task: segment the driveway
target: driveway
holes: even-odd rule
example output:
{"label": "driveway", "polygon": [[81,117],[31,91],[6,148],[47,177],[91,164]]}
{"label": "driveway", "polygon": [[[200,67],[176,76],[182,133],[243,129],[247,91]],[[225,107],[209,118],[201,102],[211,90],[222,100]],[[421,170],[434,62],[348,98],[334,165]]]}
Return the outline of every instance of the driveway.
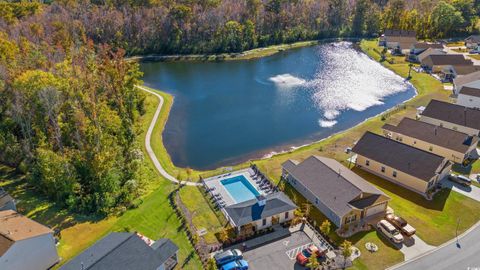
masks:
{"label": "driveway", "polygon": [[451,269],[480,269],[480,259],[478,254],[480,250],[480,227],[478,222],[474,227],[459,237],[458,246],[455,239],[440,247],[424,255],[389,268],[389,269],[404,270],[415,270],[420,269],[425,270],[436,269],[434,270]]}
{"label": "driveway", "polygon": [[450,188],[454,191],[471,198],[475,200],[480,201],[480,188],[477,187],[473,185],[469,187],[465,187],[459,184],[451,182],[452,181],[445,180],[442,184],[442,186]]}
{"label": "driveway", "polygon": [[409,260],[420,255],[429,251],[435,248],[435,246],[431,246],[426,243],[416,235],[412,236],[414,237],[406,238],[403,244],[400,249],[400,251],[404,254],[405,260]]}

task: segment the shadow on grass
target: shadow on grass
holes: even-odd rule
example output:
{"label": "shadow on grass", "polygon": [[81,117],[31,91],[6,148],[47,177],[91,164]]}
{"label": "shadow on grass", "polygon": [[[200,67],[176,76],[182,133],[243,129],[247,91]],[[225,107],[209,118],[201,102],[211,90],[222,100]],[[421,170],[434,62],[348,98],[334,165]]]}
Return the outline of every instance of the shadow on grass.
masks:
{"label": "shadow on grass", "polygon": [[[366,237],[366,235],[372,232],[372,230],[368,231],[365,231],[359,232],[352,236],[346,239],[349,241],[354,245],[357,245],[358,243],[359,242]],[[381,234],[379,231],[375,230],[376,235],[379,240],[386,246],[393,249],[398,250],[399,250],[399,247],[395,245],[390,241],[386,238],[386,236]]]}
{"label": "shadow on grass", "polygon": [[0,165],[0,186],[2,187],[15,199],[18,212],[36,221],[53,229],[57,235],[60,231],[73,226],[79,223],[87,222],[97,222],[105,218],[101,216],[89,216],[72,213],[56,204],[43,195],[33,187],[27,183],[25,175],[19,174],[12,168]]}
{"label": "shadow on grass", "polygon": [[449,196],[451,189],[443,189],[436,194],[432,200],[428,200],[423,196],[377,176],[356,167],[351,170],[369,182],[380,188],[414,204],[422,207],[428,209],[442,211]]}

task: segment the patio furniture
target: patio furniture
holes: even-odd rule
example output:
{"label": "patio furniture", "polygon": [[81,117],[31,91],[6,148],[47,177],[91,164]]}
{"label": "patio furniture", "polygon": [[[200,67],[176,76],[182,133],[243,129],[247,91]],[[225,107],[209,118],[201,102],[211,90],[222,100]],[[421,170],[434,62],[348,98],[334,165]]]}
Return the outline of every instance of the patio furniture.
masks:
{"label": "patio furniture", "polygon": [[365,245],[365,247],[368,251],[373,252],[379,251],[378,250],[378,246],[376,244],[369,242],[368,241]]}

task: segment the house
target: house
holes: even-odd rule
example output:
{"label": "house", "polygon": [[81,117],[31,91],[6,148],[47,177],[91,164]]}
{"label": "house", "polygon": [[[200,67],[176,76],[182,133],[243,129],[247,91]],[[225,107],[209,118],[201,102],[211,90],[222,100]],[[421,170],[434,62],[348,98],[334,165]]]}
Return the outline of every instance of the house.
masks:
{"label": "house", "polygon": [[353,172],[335,160],[328,158],[317,156],[311,156],[300,163],[293,160],[289,160],[282,164],[282,177],[328,218],[340,229],[355,224],[362,224],[370,218],[384,215],[390,198],[381,191]]}
{"label": "house", "polygon": [[0,211],[9,210],[11,210],[16,211],[16,204],[14,199],[2,188],[0,188]]}
{"label": "house", "polygon": [[119,232],[113,232],[95,243],[95,244],[67,263],[60,268],[62,270],[125,270],[133,269],[152,270],[169,270],[174,268],[177,263],[178,248],[171,240],[163,238],[155,241],[137,233]]}
{"label": "house", "polygon": [[478,143],[478,137],[468,135],[468,134],[416,120],[409,118],[403,118],[397,126],[386,124],[382,128],[385,136],[395,140],[422,150],[427,151],[446,158],[457,163],[461,163],[475,150]]}
{"label": "house", "polygon": [[391,30],[387,29],[389,30],[385,30],[384,34],[380,37],[379,41],[379,45],[386,47],[392,50],[394,55],[395,54],[408,53],[413,44],[417,43],[416,35],[416,31],[402,30]]}
{"label": "house", "polygon": [[443,52],[443,44],[439,43],[433,43],[419,42],[412,45],[407,59],[409,61],[418,63],[419,61],[419,55],[429,49],[432,51],[437,52]]}
{"label": "house", "polygon": [[480,66],[474,65],[448,65],[443,68],[439,75],[443,82],[453,82],[454,79],[459,76],[466,75],[479,71],[480,71]]}
{"label": "house", "polygon": [[421,60],[421,66],[426,70],[433,73],[438,73],[442,71],[446,66],[473,66],[473,62],[471,60],[467,59],[461,54],[431,54]]}
{"label": "house", "polygon": [[450,103],[432,99],[420,116],[420,121],[421,121],[459,131],[467,134],[471,136],[478,136],[480,133],[480,110],[467,107]]}
{"label": "house", "polygon": [[0,269],[5,270],[42,270],[49,269],[59,261],[54,238],[53,233],[51,229],[32,220],[12,210],[0,211]]}
{"label": "house", "polygon": [[227,219],[232,226],[239,232],[243,229],[249,228],[255,231],[270,227],[276,224],[281,224],[291,220],[294,216],[294,212],[297,207],[283,192],[276,192],[265,195],[260,195],[255,199],[248,200],[243,202],[227,206],[224,208]]}
{"label": "house", "polygon": [[445,55],[446,53],[445,51],[437,49],[431,48],[429,48],[419,54],[416,58],[417,58],[417,63],[420,63],[429,56],[432,55]]}
{"label": "house", "polygon": [[389,138],[369,132],[366,132],[351,150],[358,155],[355,162],[356,166],[389,181],[425,196],[429,197],[430,190],[434,188],[436,184],[448,176],[452,164],[448,159],[430,152],[422,150]]}
{"label": "house", "polygon": [[463,86],[468,86],[478,88],[480,88],[480,71],[477,71],[472,73],[464,75],[458,76],[453,80],[453,90],[455,95],[458,95],[459,92]]}
{"label": "house", "polygon": [[475,87],[466,86],[462,87],[457,97],[457,99],[456,104],[467,107],[471,108],[480,109],[480,88],[476,87]]}
{"label": "house", "polygon": [[465,42],[465,46],[470,49],[475,49],[479,46],[480,42],[480,35],[472,35],[468,37],[463,41]]}

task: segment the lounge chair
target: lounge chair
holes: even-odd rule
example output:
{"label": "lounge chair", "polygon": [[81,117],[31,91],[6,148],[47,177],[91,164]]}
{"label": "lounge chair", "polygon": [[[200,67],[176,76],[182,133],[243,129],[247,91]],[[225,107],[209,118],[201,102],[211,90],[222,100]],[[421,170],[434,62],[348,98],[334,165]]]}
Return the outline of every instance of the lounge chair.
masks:
{"label": "lounge chair", "polygon": [[256,175],[255,171],[251,168],[249,168],[248,171],[251,177],[255,177]]}

